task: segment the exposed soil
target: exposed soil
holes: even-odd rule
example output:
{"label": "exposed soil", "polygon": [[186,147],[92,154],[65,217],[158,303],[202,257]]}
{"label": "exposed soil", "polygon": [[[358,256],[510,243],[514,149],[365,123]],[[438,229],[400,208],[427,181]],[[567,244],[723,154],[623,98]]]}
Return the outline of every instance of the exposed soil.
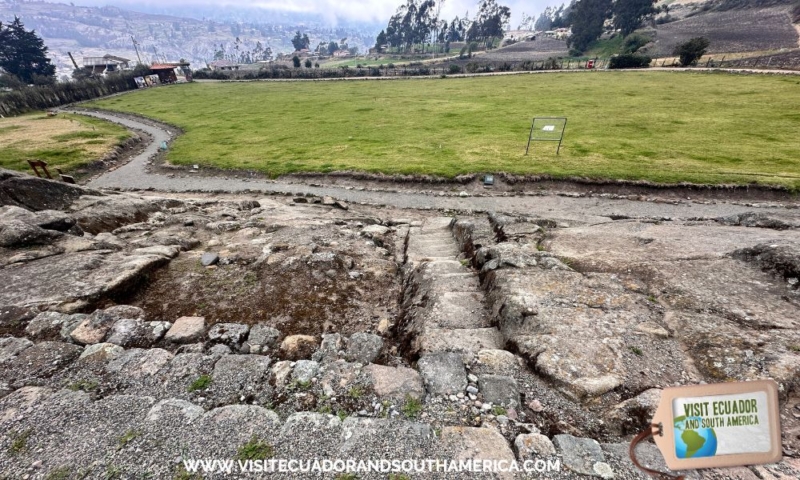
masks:
{"label": "exposed soil", "polygon": [[648,53],[655,56],[666,56],[671,55],[676,45],[696,36],[700,32],[710,40],[709,53],[728,52],[726,53],[777,50],[783,48],[796,48],[798,44],[798,35],[790,22],[786,7],[776,7],[763,9],[748,9],[703,13],[677,21],[658,26],[655,46]]}
{"label": "exposed soil", "polygon": [[[151,275],[147,282],[127,298],[114,300],[143,308],[149,318],[173,319],[182,316],[204,316],[209,325],[226,322],[271,325],[287,335],[302,334],[318,336],[324,333],[337,332],[345,334],[374,329],[382,318],[394,318],[400,292],[400,281],[394,259],[395,239],[392,233],[379,237],[367,238],[358,234],[360,227],[377,221],[372,219],[354,220],[317,219],[286,225],[279,223],[267,225],[267,235],[259,235],[255,228],[214,235],[202,229],[195,229],[195,238],[202,239],[206,250],[217,252],[221,259],[218,265],[205,267],[200,264],[201,250],[190,252]],[[297,206],[297,210],[313,211],[313,207]]]}

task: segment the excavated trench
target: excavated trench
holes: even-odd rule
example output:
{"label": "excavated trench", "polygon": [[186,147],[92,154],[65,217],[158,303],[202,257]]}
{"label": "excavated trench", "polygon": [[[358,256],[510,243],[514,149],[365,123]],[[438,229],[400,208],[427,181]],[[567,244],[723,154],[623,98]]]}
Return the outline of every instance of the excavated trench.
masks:
{"label": "excavated trench", "polygon": [[[379,240],[381,247],[370,246],[375,240],[358,237],[350,243],[343,241],[337,233],[340,227],[332,225],[316,225],[313,229],[286,227],[272,237],[286,239],[284,243],[271,243],[270,253],[255,256],[247,252],[234,252],[224,244],[206,249],[219,250],[220,261],[212,266],[202,266],[201,261],[202,248],[198,248],[173,259],[169,264],[140,278],[138,284],[125,294],[108,297],[97,305],[99,309],[116,303],[141,307],[149,319],[171,321],[184,316],[203,316],[208,326],[220,323],[262,324],[278,329],[283,337],[293,335],[310,335],[318,338],[325,334],[337,333],[348,336],[358,332],[375,332],[382,321],[391,325],[396,323],[401,286],[399,267],[393,260],[395,246],[392,234]],[[305,234],[327,239],[324,243],[308,247],[301,239]],[[387,351],[392,351],[394,340],[387,337]]]}

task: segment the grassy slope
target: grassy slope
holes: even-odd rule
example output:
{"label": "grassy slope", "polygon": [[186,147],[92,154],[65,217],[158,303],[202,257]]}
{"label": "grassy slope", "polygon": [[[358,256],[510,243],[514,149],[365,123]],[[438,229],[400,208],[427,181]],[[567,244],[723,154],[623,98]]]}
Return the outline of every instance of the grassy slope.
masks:
{"label": "grassy slope", "polygon": [[[178,164],[197,163],[222,167],[259,170],[273,176],[300,171],[356,170],[393,173],[422,173],[449,176],[474,172],[544,173],[559,176],[582,176],[600,178],[645,179],[659,182],[740,183],[755,182],[800,187],[800,148],[797,137],[800,126],[800,78],[694,73],[648,72],[599,72],[582,74],[555,74],[473,78],[360,82],[232,83],[194,84],[141,91],[99,102],[95,106],[139,113],[175,124],[187,131],[172,147],[169,159]],[[558,158],[553,144],[538,143],[528,158],[524,154],[531,116],[569,116],[564,146]]]}
{"label": "grassy slope", "polygon": [[[9,118],[0,119],[0,167],[14,170],[31,171],[27,160],[44,160],[52,167],[59,167],[66,172],[100,158],[112,148],[128,139],[130,135],[126,129],[108,122],[79,115],[60,114],[56,117],[48,117],[44,114],[38,113]],[[56,172],[51,168],[51,174]]]}

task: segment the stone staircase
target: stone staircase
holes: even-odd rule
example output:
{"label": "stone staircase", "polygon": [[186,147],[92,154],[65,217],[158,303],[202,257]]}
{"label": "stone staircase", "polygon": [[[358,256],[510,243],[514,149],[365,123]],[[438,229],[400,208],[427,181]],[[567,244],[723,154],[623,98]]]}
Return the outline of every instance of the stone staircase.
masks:
{"label": "stone staircase", "polygon": [[[408,276],[405,300],[405,306],[408,313],[404,333],[412,339],[410,343],[413,353],[419,356],[418,364],[429,393],[435,395],[460,394],[467,386],[466,368],[481,351],[502,350],[503,340],[500,333],[493,325],[477,275],[457,259],[460,253],[451,231],[451,217],[437,217],[425,221],[421,226],[410,228],[406,254],[406,265]],[[512,403],[518,403],[516,392],[508,392]],[[509,377],[509,385],[513,384],[513,379]]]}

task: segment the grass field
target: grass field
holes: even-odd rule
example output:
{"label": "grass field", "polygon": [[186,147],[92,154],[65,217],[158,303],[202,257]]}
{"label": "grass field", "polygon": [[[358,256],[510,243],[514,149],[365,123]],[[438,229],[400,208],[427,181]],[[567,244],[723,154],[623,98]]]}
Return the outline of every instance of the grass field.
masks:
{"label": "grass field", "polygon": [[[49,117],[45,114],[41,113],[0,119],[0,167],[17,170],[30,171],[27,160],[44,160],[52,167],[59,167],[66,172],[100,158],[113,147],[129,138],[129,132],[123,128],[100,120],[78,115],[59,114],[55,117]],[[56,173],[54,168],[50,168],[52,174]]]}
{"label": "grass field", "polygon": [[[800,189],[800,77],[658,72],[596,72],[471,78],[385,81],[210,83],[157,88],[98,101],[94,106],[138,113],[175,124],[187,132],[170,148],[169,159],[176,164],[202,164],[225,168],[257,170],[275,176],[294,172],[356,170],[374,172],[452,176],[464,173],[493,172],[649,180],[657,182],[738,183],[758,182]],[[535,144],[530,156],[523,156],[532,116],[565,116],[570,119],[560,157],[551,143]]]}

